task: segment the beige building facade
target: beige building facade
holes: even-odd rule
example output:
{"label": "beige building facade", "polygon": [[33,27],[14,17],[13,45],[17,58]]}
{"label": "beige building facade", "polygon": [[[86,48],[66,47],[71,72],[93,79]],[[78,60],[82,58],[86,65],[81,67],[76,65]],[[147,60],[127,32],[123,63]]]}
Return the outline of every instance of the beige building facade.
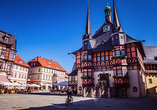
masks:
{"label": "beige building facade", "polygon": [[9,78],[11,82],[15,82],[23,84],[27,84],[27,81],[28,71],[30,67],[26,62],[17,55],[16,54],[14,65],[13,63],[12,74]]}
{"label": "beige building facade", "polygon": [[42,58],[42,57],[43,56],[37,57],[27,63],[29,64],[31,68],[29,69],[28,78],[27,82],[30,84],[36,84],[41,85],[41,89],[45,89],[47,90],[51,88],[53,84],[65,81],[66,80],[65,76],[65,72],[66,72],[58,63],[52,60],[47,60],[49,59]]}

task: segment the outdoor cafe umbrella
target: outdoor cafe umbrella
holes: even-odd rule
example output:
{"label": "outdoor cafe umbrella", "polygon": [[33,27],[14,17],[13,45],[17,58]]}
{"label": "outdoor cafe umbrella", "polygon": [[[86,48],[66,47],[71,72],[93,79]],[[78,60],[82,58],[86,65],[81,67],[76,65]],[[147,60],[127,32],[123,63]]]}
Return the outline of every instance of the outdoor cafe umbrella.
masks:
{"label": "outdoor cafe umbrella", "polygon": [[31,84],[31,86],[38,87],[42,87],[36,84]]}
{"label": "outdoor cafe umbrella", "polygon": [[12,83],[14,86],[22,86],[22,85],[16,82]]}
{"label": "outdoor cafe umbrella", "polygon": [[52,85],[57,85],[64,86],[68,86],[68,82],[67,81],[63,81],[65,82],[62,82],[54,84]]}
{"label": "outdoor cafe umbrella", "polygon": [[8,82],[1,82],[0,84],[1,84],[5,86],[11,86],[12,85],[13,86],[15,84]]}

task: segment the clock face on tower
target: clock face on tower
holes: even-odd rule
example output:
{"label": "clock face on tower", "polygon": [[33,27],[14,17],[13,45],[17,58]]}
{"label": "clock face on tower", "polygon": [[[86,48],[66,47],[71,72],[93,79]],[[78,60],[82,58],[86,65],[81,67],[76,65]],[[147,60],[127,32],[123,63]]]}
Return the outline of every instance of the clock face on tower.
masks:
{"label": "clock face on tower", "polygon": [[108,27],[107,25],[103,27],[103,32],[105,32],[109,31],[109,25]]}

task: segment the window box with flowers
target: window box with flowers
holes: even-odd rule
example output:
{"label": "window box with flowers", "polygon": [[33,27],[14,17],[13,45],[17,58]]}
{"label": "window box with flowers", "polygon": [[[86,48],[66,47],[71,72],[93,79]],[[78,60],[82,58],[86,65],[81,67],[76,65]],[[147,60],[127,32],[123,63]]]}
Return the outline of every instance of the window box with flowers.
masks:
{"label": "window box with flowers", "polygon": [[80,77],[83,79],[94,79],[92,77],[84,76],[85,77]]}
{"label": "window box with flowers", "polygon": [[123,56],[122,55],[118,56],[113,56],[112,59],[121,58],[123,58],[127,59],[127,56]]}
{"label": "window box with flowers", "polygon": [[113,78],[129,78],[129,76],[125,75],[115,75],[117,76],[113,76]]}
{"label": "window box with flowers", "polygon": [[83,60],[80,62],[92,62],[92,60]]}

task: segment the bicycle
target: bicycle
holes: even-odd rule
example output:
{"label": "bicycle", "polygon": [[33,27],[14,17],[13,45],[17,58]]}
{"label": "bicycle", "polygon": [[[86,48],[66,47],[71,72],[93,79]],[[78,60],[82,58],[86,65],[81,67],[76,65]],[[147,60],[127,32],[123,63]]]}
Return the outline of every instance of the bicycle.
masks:
{"label": "bicycle", "polygon": [[73,102],[73,97],[71,96],[70,98],[66,98],[65,105],[68,106],[70,102],[71,105]]}

